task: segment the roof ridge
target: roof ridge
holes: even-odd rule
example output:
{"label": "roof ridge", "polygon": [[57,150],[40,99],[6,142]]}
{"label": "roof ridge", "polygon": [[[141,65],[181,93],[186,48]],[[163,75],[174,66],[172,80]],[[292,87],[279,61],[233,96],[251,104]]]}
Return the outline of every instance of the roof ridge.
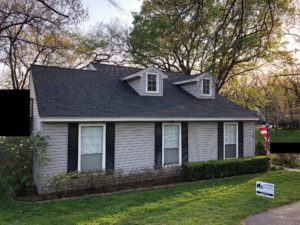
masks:
{"label": "roof ridge", "polygon": [[141,69],[141,70],[146,68],[148,67],[135,67],[122,65],[114,64],[107,64],[99,62],[98,62],[95,60],[90,63],[93,64],[94,64],[102,66],[114,66],[126,68],[137,69]]}
{"label": "roof ridge", "polygon": [[91,70],[87,70],[72,68],[62,67],[56,66],[40,65],[35,64],[31,64],[30,66],[31,68],[34,67],[43,67],[51,69],[55,69],[68,70],[73,70],[85,72],[97,72],[99,71]]}

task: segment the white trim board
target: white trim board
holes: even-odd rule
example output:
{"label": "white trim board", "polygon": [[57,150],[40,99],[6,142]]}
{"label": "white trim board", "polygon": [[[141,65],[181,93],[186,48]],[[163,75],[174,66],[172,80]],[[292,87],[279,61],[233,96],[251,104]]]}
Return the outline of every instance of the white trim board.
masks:
{"label": "white trim board", "polygon": [[[178,165],[182,165],[182,132],[181,123],[163,123],[162,126],[162,167],[169,167]],[[178,155],[179,153],[179,164],[176,164],[164,165],[164,126],[166,125],[174,125],[179,126],[179,147],[178,145],[179,150]]]}
{"label": "white trim board", "polygon": [[106,168],[106,124],[98,124],[100,123],[94,124],[85,124],[81,123],[83,124],[79,124],[78,131],[78,162],[77,169],[80,173],[81,169],[81,127],[88,126],[96,126],[103,127],[103,144],[102,161],[102,170],[105,170]]}
{"label": "white trim board", "polygon": [[257,117],[244,117],[246,118],[239,117],[241,118],[227,117],[213,118],[205,117],[201,118],[189,117],[191,118],[185,117],[158,117],[160,118],[152,117],[41,117],[41,122],[107,122],[111,121],[116,122],[142,122],[147,121],[151,122],[160,121],[192,121],[190,122],[197,121],[256,121],[260,119]]}
{"label": "white trim board", "polygon": [[236,127],[236,157],[233,158],[239,158],[238,151],[239,147],[238,138],[239,133],[238,128],[239,130],[238,125],[238,123],[236,122],[225,122],[223,128],[223,157],[224,161],[226,159],[234,159],[232,158],[225,158],[225,144],[226,146],[225,139],[225,125],[235,125]]}

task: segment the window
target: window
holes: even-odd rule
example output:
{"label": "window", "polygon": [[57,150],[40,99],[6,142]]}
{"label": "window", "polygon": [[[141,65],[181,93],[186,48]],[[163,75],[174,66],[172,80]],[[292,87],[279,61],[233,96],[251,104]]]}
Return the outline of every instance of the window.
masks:
{"label": "window", "polygon": [[105,125],[95,125],[91,124],[89,125],[80,125],[79,130],[79,146],[78,169],[80,171],[97,171],[105,169]]}
{"label": "window", "polygon": [[211,80],[209,79],[203,79],[202,84],[202,93],[205,95],[210,95],[211,93],[211,87],[210,89],[211,84]]}
{"label": "window", "polygon": [[164,167],[166,165],[181,164],[181,128],[180,124],[164,124],[163,127],[163,153],[162,157],[163,159],[163,163]]}
{"label": "window", "polygon": [[238,154],[237,153],[238,147],[237,140],[238,134],[237,123],[225,123],[224,126],[224,159],[231,158],[237,158]]}
{"label": "window", "polygon": [[158,91],[158,75],[156,74],[147,74],[147,92],[152,92],[157,93]]}

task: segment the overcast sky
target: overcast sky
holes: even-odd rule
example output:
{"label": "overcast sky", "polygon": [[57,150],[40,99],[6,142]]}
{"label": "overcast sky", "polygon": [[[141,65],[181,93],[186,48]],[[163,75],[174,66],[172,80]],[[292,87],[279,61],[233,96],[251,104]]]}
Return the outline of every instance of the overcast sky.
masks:
{"label": "overcast sky", "polygon": [[123,21],[129,25],[132,23],[133,19],[131,15],[131,12],[139,12],[140,8],[142,4],[142,0],[115,0],[115,2],[119,5],[121,9],[119,9],[112,5],[109,1],[110,0],[82,0],[82,1],[84,8],[88,8],[89,15],[89,19],[84,23],[82,27],[86,30],[87,29],[91,26],[98,22],[102,22],[106,23],[110,21],[112,19],[117,17],[122,21]]}

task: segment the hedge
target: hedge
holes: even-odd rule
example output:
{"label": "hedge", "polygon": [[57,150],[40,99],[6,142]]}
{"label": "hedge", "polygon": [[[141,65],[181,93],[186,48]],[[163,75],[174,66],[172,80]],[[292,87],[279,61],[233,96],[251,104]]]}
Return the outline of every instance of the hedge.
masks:
{"label": "hedge", "polygon": [[209,179],[225,177],[254,173],[263,172],[269,170],[270,166],[270,157],[264,156],[259,156],[255,157],[249,157],[236,159],[222,160],[216,160],[204,162],[195,162],[184,164],[182,166],[182,175],[184,180],[188,181],[192,181],[204,179]]}

